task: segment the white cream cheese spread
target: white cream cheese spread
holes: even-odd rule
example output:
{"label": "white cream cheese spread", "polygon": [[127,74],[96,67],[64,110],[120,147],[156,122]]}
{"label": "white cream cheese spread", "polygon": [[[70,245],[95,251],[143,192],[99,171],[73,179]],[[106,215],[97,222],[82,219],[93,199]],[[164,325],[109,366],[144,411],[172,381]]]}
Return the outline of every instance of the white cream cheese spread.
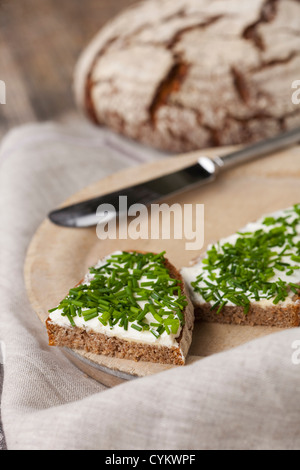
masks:
{"label": "white cream cheese spread", "polygon": [[[122,262],[122,252],[116,251],[98,262],[86,275],[78,291],[71,289],[68,298],[68,305],[74,305],[78,307],[77,314],[70,316],[70,311],[67,315],[63,308],[63,304],[49,311],[49,318],[51,322],[63,327],[70,327],[74,326],[110,336],[124,339],[128,341],[150,344],[157,344],[168,347],[178,347],[178,341],[183,325],[181,314],[185,306],[185,301],[179,290],[177,281],[169,277],[165,270],[161,270],[161,256],[157,275],[155,275],[155,260],[148,259],[139,271],[136,262],[130,267],[125,267],[128,257],[124,256],[124,262]],[[134,297],[132,304],[127,299],[128,309],[133,312],[126,325],[121,321],[114,320],[113,312],[117,312],[119,308],[117,296],[127,288],[126,283],[129,278],[129,285],[134,284],[128,295]],[[81,302],[82,297],[79,292],[84,292],[84,298],[88,298],[84,286],[90,288],[98,275],[102,280],[99,291],[104,293],[100,296],[97,304],[97,298],[88,306]],[[118,269],[127,273],[126,280],[118,291]],[[165,296],[161,295],[162,289],[156,289],[160,281],[165,291]],[[101,300],[103,304],[103,314],[101,318]],[[114,289],[116,293],[115,299],[111,293]],[[98,305],[100,309],[100,315],[99,310],[94,305]],[[96,292],[94,285],[92,292]],[[111,299],[115,304],[109,303]],[[113,281],[107,281],[113,277]],[[115,270],[117,274],[112,275]],[[112,315],[108,313],[113,310]],[[69,299],[73,295],[73,300]],[[141,312],[146,312],[144,316]]]}
{"label": "white cream cheese spread", "polygon": [[181,270],[181,274],[189,288],[192,300],[197,305],[208,303],[220,310],[224,305],[242,305],[247,309],[247,305],[255,303],[265,307],[275,304],[284,305],[291,302],[293,298],[298,291],[300,282],[300,204],[295,206],[263,216],[258,220],[250,223],[237,232],[208,246],[205,254],[192,265]]}

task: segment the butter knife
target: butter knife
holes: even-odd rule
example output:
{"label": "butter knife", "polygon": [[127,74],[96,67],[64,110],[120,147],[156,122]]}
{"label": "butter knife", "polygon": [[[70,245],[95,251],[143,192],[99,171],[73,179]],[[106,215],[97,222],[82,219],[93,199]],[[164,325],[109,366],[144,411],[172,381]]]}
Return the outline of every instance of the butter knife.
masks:
{"label": "butter knife", "polygon": [[97,210],[100,205],[105,204],[111,204],[115,209],[112,213],[112,217],[119,216],[122,214],[118,210],[120,196],[127,196],[127,207],[137,203],[148,205],[173,195],[213,181],[220,172],[231,168],[239,164],[276,152],[293,145],[300,143],[300,127],[292,130],[282,133],[275,137],[260,141],[252,145],[240,149],[226,155],[209,158],[205,156],[200,156],[195,164],[186,167],[178,171],[169,173],[160,177],[130,187],[126,187],[117,191],[103,195],[61,208],[56,209],[49,213],[49,219],[55,224],[60,226],[78,228],[84,228],[94,226],[98,224],[100,220]]}

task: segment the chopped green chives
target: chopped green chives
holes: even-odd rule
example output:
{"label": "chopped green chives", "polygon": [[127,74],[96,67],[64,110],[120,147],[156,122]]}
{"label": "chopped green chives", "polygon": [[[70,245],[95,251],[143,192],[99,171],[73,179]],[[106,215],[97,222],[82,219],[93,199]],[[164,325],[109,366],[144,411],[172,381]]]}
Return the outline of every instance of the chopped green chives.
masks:
{"label": "chopped green chives", "polygon": [[[194,290],[200,294],[205,301],[212,304],[211,308],[219,313],[229,301],[238,306],[243,306],[245,314],[249,312],[251,302],[270,298],[275,305],[286,299],[290,291],[299,295],[300,286],[281,279],[279,275],[291,276],[296,270],[300,269],[300,245],[297,239],[300,234],[300,204],[295,204],[291,210],[285,210],[283,216],[265,218],[262,223],[262,228],[252,232],[237,232],[238,236],[233,243],[228,242],[211,245],[206,254],[206,258],[202,260],[202,271],[191,284]],[[179,299],[169,304],[175,306]]]}
{"label": "chopped green chives", "polygon": [[98,298],[98,304],[106,306],[109,306],[110,304],[109,302],[100,298]]}
{"label": "chopped green chives", "polygon": [[162,323],[163,321],[162,317],[156,313],[152,316],[157,320],[158,323]]}
{"label": "chopped green chives", "polygon": [[98,317],[98,313],[96,312],[92,313],[88,314],[90,315],[85,315],[84,318],[85,321],[91,320],[93,318]]}
{"label": "chopped green chives", "polygon": [[140,314],[139,312],[139,314],[136,319],[138,320],[136,321],[142,321],[146,315],[146,314],[145,310],[142,310]]}
{"label": "chopped green chives", "polygon": [[148,304],[148,309],[150,313],[154,316],[155,316],[157,312],[153,305],[154,304],[149,303],[151,304]]}
{"label": "chopped green chives", "polygon": [[159,332],[158,334],[155,330],[151,329],[150,332],[157,338],[159,338],[160,334],[159,336]]}
{"label": "chopped green chives", "polygon": [[70,307],[70,314],[73,318],[76,314],[75,309],[73,304],[71,304]]}
{"label": "chopped green chives", "polygon": [[81,307],[83,306],[83,302],[76,300],[72,300],[71,303],[72,304],[76,306]]}
{"label": "chopped green chives", "polygon": [[[166,334],[176,333],[184,323],[184,315],[181,313],[187,303],[181,289],[179,281],[171,277],[165,265],[164,251],[157,255],[150,253],[144,254],[133,252],[123,252],[109,256],[105,264],[96,268],[92,267],[89,271],[92,276],[88,284],[82,284],[70,290],[68,295],[61,301],[59,305],[50,311],[61,310],[61,314],[67,316],[72,326],[75,326],[74,318],[81,315],[86,322],[96,317],[102,325],[112,328],[116,325],[126,330],[130,327],[139,331],[149,331],[157,338],[166,331]],[[170,320],[167,325],[164,320]]]}
{"label": "chopped green chives", "polygon": [[130,309],[130,311],[136,314],[140,314],[141,311],[140,308],[133,306],[131,306]]}
{"label": "chopped green chives", "polygon": [[132,324],[131,327],[132,328],[137,330],[138,331],[142,331],[143,328],[135,324]]}
{"label": "chopped green chives", "polygon": [[68,312],[66,314],[72,326],[75,327],[76,325],[71,314]]}
{"label": "chopped green chives", "polygon": [[110,312],[106,312],[102,314],[101,317],[103,321],[108,321],[110,319],[111,315],[111,314]]}
{"label": "chopped green chives", "polygon": [[97,313],[97,308],[93,308],[91,309],[87,309],[89,310],[82,311],[82,314],[84,317],[91,314],[96,313]]}
{"label": "chopped green chives", "polygon": [[77,289],[79,288],[73,288],[72,290],[71,288],[69,292],[72,296],[73,294],[77,295],[78,294],[78,290]]}
{"label": "chopped green chives", "polygon": [[[165,330],[165,327],[162,325],[161,325],[157,328],[157,332],[160,336]],[[177,330],[176,331],[177,333]]]}

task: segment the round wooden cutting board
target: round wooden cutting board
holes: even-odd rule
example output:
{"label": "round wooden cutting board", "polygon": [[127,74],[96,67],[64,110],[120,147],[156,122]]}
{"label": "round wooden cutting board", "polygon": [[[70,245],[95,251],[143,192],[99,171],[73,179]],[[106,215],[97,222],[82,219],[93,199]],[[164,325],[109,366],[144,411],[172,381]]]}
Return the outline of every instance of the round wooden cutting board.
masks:
{"label": "round wooden cutting board", "polygon": [[[48,315],[48,310],[56,306],[67,293],[71,287],[77,284],[91,266],[104,256],[116,250],[140,250],[158,252],[165,250],[167,258],[179,269],[186,266],[203,252],[208,244],[230,234],[263,215],[300,202],[300,147],[296,146],[287,150],[235,168],[221,175],[213,182],[181,194],[164,201],[170,204],[179,203],[184,210],[184,204],[204,204],[204,245],[202,249],[188,250],[185,244],[191,240],[173,238],[165,239],[162,232],[159,239],[98,239],[95,227],[84,229],[63,228],[52,224],[48,219],[43,222],[33,238],[28,250],[25,265],[25,279],[29,298],[34,310],[40,319],[44,323]],[[218,148],[183,156],[171,157],[145,165],[132,168],[110,176],[76,194],[63,204],[66,205],[132,185],[176,170],[196,161],[200,155],[213,156],[223,154],[233,149]],[[189,364],[202,358],[234,347],[256,338],[278,331],[278,329],[267,327],[254,327],[196,322],[193,335],[193,340],[187,362]],[[131,361],[63,349],[63,353],[85,373],[108,386],[119,384],[125,380],[157,373],[173,366]]]}

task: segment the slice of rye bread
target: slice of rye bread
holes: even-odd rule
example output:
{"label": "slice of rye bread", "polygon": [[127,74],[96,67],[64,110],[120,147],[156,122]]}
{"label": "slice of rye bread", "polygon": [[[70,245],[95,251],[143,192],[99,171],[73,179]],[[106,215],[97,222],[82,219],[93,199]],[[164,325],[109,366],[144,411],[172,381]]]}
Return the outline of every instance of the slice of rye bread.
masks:
{"label": "slice of rye bread", "polygon": [[[100,333],[88,328],[84,328],[75,326],[61,326],[51,320],[50,316],[46,319],[46,324],[49,340],[49,345],[54,346],[66,347],[72,349],[81,350],[99,355],[103,355],[137,361],[143,361],[166,364],[184,365],[186,357],[192,341],[192,334],[194,323],[194,308],[189,296],[188,291],[180,274],[176,268],[164,257],[164,263],[171,277],[180,281],[180,288],[181,292],[186,298],[187,304],[183,312],[184,318],[184,324],[174,346],[170,347],[155,342],[150,344],[143,342],[142,333],[140,341],[121,338],[117,336]],[[83,280],[78,283],[78,285],[83,284]]]}
{"label": "slice of rye bread", "polygon": [[[194,311],[195,321],[202,321],[214,323],[244,325],[255,326],[255,325],[276,327],[281,328],[290,328],[300,326],[300,295],[293,295],[290,302],[285,304],[273,305],[260,305],[257,303],[251,303],[249,310],[245,315],[244,307],[235,305],[224,306],[219,313],[217,308],[212,308],[211,303],[199,301],[195,296],[193,290],[187,281],[185,283],[189,291],[190,297],[194,306]],[[194,266],[202,261],[204,256],[193,261],[192,266]]]}
{"label": "slice of rye bread", "polygon": [[[199,273],[199,268],[203,266],[202,262],[207,256],[207,252],[193,261],[190,267],[182,268],[181,273],[189,290],[190,296],[194,306],[195,312],[195,320],[228,324],[234,324],[255,326],[256,325],[277,327],[280,328],[290,328],[300,326],[300,268],[296,269],[297,276],[294,280],[294,288],[299,285],[299,290],[293,291],[289,290],[289,294],[284,300],[274,304],[272,300],[250,301],[249,310],[245,313],[244,306],[231,304],[223,306],[220,311],[218,306],[212,309],[212,302],[207,302],[197,294],[191,284],[192,280],[196,280],[196,274],[191,275],[192,269]],[[265,215],[256,221],[247,225],[234,235],[254,228],[259,229],[264,220],[268,218],[286,216],[292,208]],[[214,244],[209,247],[218,245],[229,240],[232,236],[220,240],[218,244]],[[297,226],[297,232],[299,232],[299,223]],[[300,209],[300,205],[297,205],[298,209]]]}

